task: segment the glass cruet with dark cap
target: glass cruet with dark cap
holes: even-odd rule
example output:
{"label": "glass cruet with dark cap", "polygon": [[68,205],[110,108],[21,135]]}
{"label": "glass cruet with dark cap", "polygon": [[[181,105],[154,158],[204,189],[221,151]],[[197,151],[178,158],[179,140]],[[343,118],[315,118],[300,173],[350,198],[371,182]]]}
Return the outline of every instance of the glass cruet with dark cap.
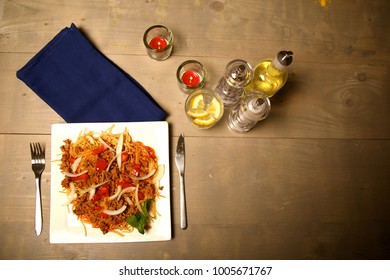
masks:
{"label": "glass cruet with dark cap", "polygon": [[278,52],[278,53],[273,60],[269,59],[264,60],[259,63],[254,69],[254,74],[253,78],[250,82],[245,88],[245,92],[255,91],[259,91],[265,93],[269,97],[271,97],[284,86],[288,78],[288,72],[287,67],[292,63],[293,57],[293,51],[283,51]]}

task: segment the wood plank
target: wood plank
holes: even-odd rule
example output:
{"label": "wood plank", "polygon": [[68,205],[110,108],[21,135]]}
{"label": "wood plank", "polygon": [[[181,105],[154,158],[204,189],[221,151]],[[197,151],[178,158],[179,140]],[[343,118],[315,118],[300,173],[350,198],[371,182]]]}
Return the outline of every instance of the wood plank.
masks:
{"label": "wood plank", "polygon": [[[385,139],[390,138],[390,94],[390,82],[387,78],[389,74],[387,67],[375,65],[361,65],[341,64],[336,67],[331,63],[316,64],[297,61],[291,66],[289,80],[283,89],[272,98],[272,108],[270,116],[252,131],[244,135],[231,133],[226,126],[231,108],[227,108],[221,123],[209,130],[205,131],[193,128],[185,117],[184,104],[187,96],[178,90],[175,76],[177,67],[187,58],[174,56],[161,63],[152,60],[146,56],[110,55],[111,60],[137,80],[169,114],[167,120],[171,125],[171,132],[176,136],[183,132],[189,136],[250,137],[322,138]],[[0,103],[0,133],[27,133],[50,134],[50,124],[64,121],[26,85],[15,77],[17,71],[30,59],[32,54],[0,54],[0,81],[2,85],[0,93],[4,100]],[[220,58],[208,57],[202,60],[208,70],[209,76],[205,87],[214,89],[223,73],[225,67],[229,60]],[[250,62],[255,66],[256,60],[251,58]]]}
{"label": "wood plank", "polygon": [[22,52],[35,53],[40,49],[60,30],[73,22],[83,29],[100,50],[108,54],[126,54],[145,55],[145,50],[142,41],[143,32],[150,26],[157,23],[164,23],[172,29],[175,35],[175,55],[198,57],[210,56],[224,58],[247,58],[255,55],[257,59],[272,56],[282,47],[295,51],[299,61],[311,62],[354,63],[371,63],[383,65],[390,60],[389,48],[390,44],[387,28],[389,24],[388,12],[390,5],[388,1],[333,1],[325,8],[321,7],[317,1],[262,1],[252,0],[243,2],[237,1],[88,1],[56,2],[47,6],[47,1],[18,0],[5,2],[0,35],[0,52]]}
{"label": "wood plank", "polygon": [[[134,250],[120,250],[124,245],[112,244],[109,251],[106,244],[90,245],[52,245],[48,243],[50,191],[50,167],[44,172],[43,183],[44,229],[42,237],[35,237],[33,230],[34,191],[33,174],[29,167],[28,142],[37,140],[45,141],[49,148],[50,136],[1,135],[0,140],[0,157],[8,161],[2,161],[0,168],[0,184],[2,188],[0,219],[3,230],[0,234],[1,258],[22,259],[129,259],[297,259],[388,259],[390,250],[388,239],[390,231],[390,206],[387,200],[390,194],[388,183],[390,179],[388,159],[390,155],[390,140],[277,139],[231,138],[207,137],[207,146],[203,137],[186,137],[186,144],[188,157],[186,179],[189,228],[184,232],[179,228],[178,173],[172,164],[171,175],[173,226],[173,242],[165,242],[131,245]],[[17,242],[13,242],[15,232],[21,232]],[[178,137],[172,137],[171,142],[176,143]]]}

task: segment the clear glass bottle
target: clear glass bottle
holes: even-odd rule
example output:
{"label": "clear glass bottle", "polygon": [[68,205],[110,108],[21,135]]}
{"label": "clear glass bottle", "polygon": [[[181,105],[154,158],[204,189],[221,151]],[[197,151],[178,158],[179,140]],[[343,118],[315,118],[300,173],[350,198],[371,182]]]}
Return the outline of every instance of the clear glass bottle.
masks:
{"label": "clear glass bottle", "polygon": [[250,83],[245,87],[245,92],[255,91],[259,91],[265,93],[268,97],[272,97],[276,92],[282,88],[288,79],[288,75],[287,66],[291,64],[293,59],[293,52],[289,51],[280,51],[273,60],[269,59],[263,61],[258,64],[254,69],[254,76]]}
{"label": "clear glass bottle", "polygon": [[224,76],[220,79],[215,91],[221,98],[225,106],[231,106],[237,103],[239,99],[242,95],[244,91],[244,87],[248,84],[253,77],[253,72],[252,68],[250,64],[244,60],[236,59],[229,62],[226,67],[225,71]]}
{"label": "clear glass bottle", "polygon": [[236,132],[247,132],[253,128],[258,122],[265,119],[269,115],[271,108],[271,104],[270,100],[268,96],[261,92],[246,92],[244,97],[240,101],[232,110],[229,116],[228,123],[228,127],[231,131]]}

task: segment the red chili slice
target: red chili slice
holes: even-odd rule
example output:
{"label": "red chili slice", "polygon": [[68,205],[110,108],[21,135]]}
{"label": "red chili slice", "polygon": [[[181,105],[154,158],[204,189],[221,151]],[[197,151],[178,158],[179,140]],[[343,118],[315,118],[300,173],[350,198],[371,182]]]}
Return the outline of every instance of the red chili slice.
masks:
{"label": "red chili slice", "polygon": [[126,162],[128,160],[129,156],[130,155],[126,152],[123,152],[121,155],[121,157],[122,163]]}
{"label": "red chili slice", "polygon": [[144,195],[142,192],[138,191],[138,198],[139,200],[143,200],[145,196]]}
{"label": "red chili slice", "polygon": [[85,173],[81,175],[76,177],[72,177],[71,180],[71,181],[75,181],[84,180],[88,179],[89,177],[88,173]]}
{"label": "red chili slice", "polygon": [[96,164],[96,171],[101,172],[108,166],[108,162],[102,159],[98,158]]}
{"label": "red chili slice", "polygon": [[141,171],[141,165],[139,164],[134,164],[133,167],[133,169],[131,173],[132,175],[138,177],[140,175]]}
{"label": "red chili slice", "polygon": [[98,155],[107,149],[107,148],[106,146],[102,144],[103,145],[101,145],[97,148],[92,151],[92,152],[94,155]]}
{"label": "red chili slice", "polygon": [[99,189],[93,197],[93,201],[97,201],[103,198],[104,197],[108,197],[109,195],[109,193],[108,184],[106,184],[99,188]]}

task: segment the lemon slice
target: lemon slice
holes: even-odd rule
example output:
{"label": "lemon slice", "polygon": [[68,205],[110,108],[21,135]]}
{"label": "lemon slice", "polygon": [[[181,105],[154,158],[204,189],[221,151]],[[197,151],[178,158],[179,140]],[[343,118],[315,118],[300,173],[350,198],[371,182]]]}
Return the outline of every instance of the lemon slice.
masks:
{"label": "lemon slice", "polygon": [[207,115],[207,116],[199,118],[195,118],[193,121],[194,124],[201,126],[209,126],[215,123],[216,121],[216,120],[213,116],[209,115]]}
{"label": "lemon slice", "polygon": [[205,106],[203,100],[203,96],[200,94],[199,94],[192,99],[189,105],[189,109],[187,112],[188,115],[193,118],[200,118],[205,117],[209,114],[208,113],[205,109]]}
{"label": "lemon slice", "polygon": [[203,96],[204,95],[200,94],[196,96],[191,100],[190,105],[189,107],[195,109],[195,108],[204,109],[205,107],[203,100]]}
{"label": "lemon slice", "polygon": [[206,117],[208,114],[208,112],[201,108],[190,108],[187,112],[187,114],[191,117],[195,118],[199,118]]}
{"label": "lemon slice", "polygon": [[216,98],[213,98],[207,109],[207,113],[214,117],[214,118],[218,118],[220,116],[221,112],[221,105]]}

